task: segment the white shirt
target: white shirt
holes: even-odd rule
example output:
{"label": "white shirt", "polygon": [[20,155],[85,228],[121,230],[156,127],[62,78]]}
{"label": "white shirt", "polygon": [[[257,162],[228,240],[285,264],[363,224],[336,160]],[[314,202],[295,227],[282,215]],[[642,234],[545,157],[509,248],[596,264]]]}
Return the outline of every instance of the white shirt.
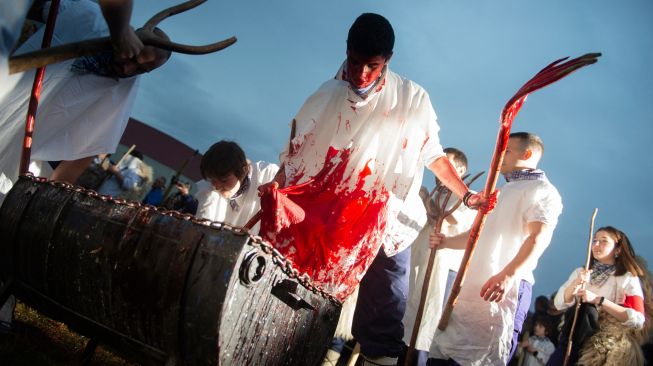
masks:
{"label": "white shirt", "polygon": [[[261,161],[251,164],[252,170],[251,169],[250,184],[248,189],[237,198],[235,198],[238,208],[234,209],[230,206],[229,201],[213,189],[212,184],[206,180],[202,180],[197,183],[198,192],[195,196],[198,201],[198,210],[196,216],[213,221],[224,222],[234,226],[244,226],[254,214],[256,214],[260,208],[260,200],[258,196],[258,187],[263,184],[272,181],[279,168],[276,164],[267,163]],[[258,223],[252,228],[252,232],[257,233],[259,225]]]}
{"label": "white shirt", "polygon": [[[137,77],[116,80],[91,74],[79,75],[68,70],[74,59],[47,66],[37,112],[31,158],[35,160],[73,160],[104,153],[114,153],[127,123],[137,91]],[[34,76],[33,70],[8,77],[17,83],[16,87],[0,102],[0,171],[13,182],[17,178],[28,103]],[[58,18],[52,41],[52,46],[108,35],[108,28],[98,5],[88,0],[75,1],[63,0],[60,5]],[[44,29],[42,28],[17,50],[17,54],[39,49]]]}
{"label": "white shirt", "polygon": [[518,286],[521,279],[534,283],[532,271],[537,266],[537,260],[525,264],[511,289],[506,289],[506,298],[499,303],[485,301],[479,296],[482,285],[492,276],[498,273],[514,258],[528,235],[528,223],[539,222],[546,224],[550,231],[554,229],[562,209],[561,197],[554,186],[547,180],[521,180],[507,183],[501,189],[501,193],[495,210],[489,214],[483,231],[480,236],[455,308],[452,313],[450,321],[445,331],[437,331],[431,351],[438,358],[451,358],[464,365],[505,365],[510,352],[515,313],[518,301]]}
{"label": "white shirt", "polygon": [[142,187],[145,180],[145,174],[143,167],[144,163],[138,158],[128,154],[120,163],[117,167],[123,179],[120,184],[115,177],[116,176],[111,175],[103,183],[98,190],[98,193],[105,195],[109,195],[115,198],[126,198],[130,192],[140,190]]}
{"label": "white shirt", "polygon": [[[587,289],[593,292],[598,296],[603,296],[607,299],[619,305],[624,306],[625,301],[628,296],[637,296],[644,299],[641,283],[637,276],[633,276],[629,271],[620,276],[609,276],[605,283],[601,286],[597,287],[587,283]],[[575,305],[575,298],[569,303],[564,303],[564,292],[578,276],[582,268],[577,268],[572,273],[566,282],[559,289],[554,300],[555,307],[559,310],[563,310]],[[626,307],[626,312],[629,318],[621,324],[627,327],[638,329],[642,328],[645,320],[644,314],[631,308]]]}
{"label": "white shirt", "polygon": [[[439,249],[436,253],[423,314],[416,344],[416,349],[429,351],[442,311],[442,307],[445,300],[445,289],[449,270],[458,271],[465,250]],[[408,345],[411,340],[414,323],[421,299],[422,287],[430,253],[429,242],[429,235],[434,227],[430,224],[425,226],[411,247],[411,268],[409,296],[404,317],[404,340]],[[456,225],[444,220],[441,232],[447,237],[456,235],[466,231],[471,227],[477,212],[468,208],[461,204],[451,215],[456,221]]]}
{"label": "white shirt", "polygon": [[[327,81],[306,101],[296,116],[296,135],[291,142],[293,153],[283,152],[279,160],[285,164],[286,185],[295,185],[307,182],[325,167],[332,163],[337,172],[330,169],[325,180],[335,185],[330,188],[337,192],[340,200],[338,206],[343,208],[358,194],[364,195],[367,207],[382,208],[378,218],[365,217],[374,221],[359,237],[358,243],[348,243],[327,248],[327,257],[337,252],[338,259],[325,266],[321,264],[300,263],[303,269],[310,271],[315,282],[342,297],[351,292],[382,244],[386,228],[393,226],[399,212],[412,202],[412,195],[418,196],[424,168],[444,154],[438,138],[438,127],[435,113],[425,90],[415,83],[388,70],[382,88],[374,90],[365,98],[359,97],[341,77]],[[276,247],[298,264],[294,254],[302,249],[294,246],[294,238],[275,235]],[[325,164],[325,158],[335,151],[336,155]],[[396,252],[397,248],[390,248],[390,252]]]}
{"label": "white shirt", "polygon": [[551,356],[555,350],[555,346],[548,338],[544,337],[542,338],[534,336],[530,336],[529,339],[529,345],[533,347],[537,351],[537,355],[528,352],[524,349],[525,354],[524,359],[522,366],[542,366],[546,364]]}

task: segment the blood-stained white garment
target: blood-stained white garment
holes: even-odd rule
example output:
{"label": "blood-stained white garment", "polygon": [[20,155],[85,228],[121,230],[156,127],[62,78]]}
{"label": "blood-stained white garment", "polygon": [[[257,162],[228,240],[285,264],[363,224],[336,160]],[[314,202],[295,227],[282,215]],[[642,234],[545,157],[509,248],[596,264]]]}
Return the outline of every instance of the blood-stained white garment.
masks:
{"label": "blood-stained white garment", "polygon": [[[436,252],[433,269],[431,275],[427,297],[416,344],[416,349],[425,351],[429,350],[441,315],[447,279],[450,270],[458,271],[465,250],[441,249]],[[420,233],[418,237],[411,246],[411,265],[409,297],[404,318],[404,340],[408,345],[411,340],[414,323],[420,303],[422,287],[430,253],[429,242],[429,235],[433,229],[433,224],[428,224]],[[455,225],[446,220],[443,223],[441,232],[449,237],[465,232],[471,227],[477,212],[462,205],[450,216],[455,220]]]}
{"label": "blood-stained white garment", "polygon": [[[70,71],[70,66],[74,59],[47,66],[40,99],[37,111],[31,156],[32,160],[72,160],[104,153],[114,153],[126,126],[137,90],[137,77],[116,79],[89,74],[79,75]],[[0,171],[14,182],[17,177],[28,104],[35,71],[11,75],[10,79],[17,82],[16,87],[7,94],[0,105]],[[63,0],[60,4],[59,13],[52,41],[52,46],[109,35],[108,28],[98,5],[88,0]],[[39,49],[44,30],[44,26],[17,50],[17,54]]]}
{"label": "blood-stained white garment", "polygon": [[[361,279],[381,244],[386,227],[391,227],[400,210],[404,208],[409,196],[414,194],[417,198],[425,166],[444,155],[439,140],[436,116],[427,93],[418,85],[388,70],[383,81],[365,98],[358,96],[342,78],[342,69],[336,78],[325,82],[305,103],[296,116],[296,136],[291,140],[292,149],[281,154],[280,160],[285,166],[286,186],[295,186],[310,181],[325,167],[334,167],[322,179],[329,181],[336,175],[343,175],[335,187],[331,187],[342,204],[333,220],[344,219],[358,200],[380,212],[374,217],[365,238],[355,243],[343,236],[347,242],[331,243],[323,262],[308,263],[302,268],[311,272],[313,279],[341,296],[346,296]],[[298,256],[292,256],[302,250],[292,235],[283,236],[273,233],[270,237],[278,248],[297,263]],[[372,218],[371,211],[366,210],[367,220]],[[336,228],[341,225],[335,223],[325,223]],[[416,180],[418,189],[410,189]]]}
{"label": "blood-stained white garment", "polygon": [[562,209],[560,194],[549,181],[545,180],[524,180],[509,182],[502,187],[497,205],[494,211],[488,215],[486,223],[479,240],[457,302],[445,331],[437,330],[431,350],[431,357],[440,358],[451,358],[463,365],[506,365],[510,351],[514,324],[514,317],[518,301],[518,289],[520,280],[525,280],[533,284],[534,280],[532,272],[537,265],[536,261],[524,264],[516,279],[512,288],[506,290],[506,297],[501,303],[487,302],[479,296],[482,285],[492,276],[500,272],[515,256],[528,235],[528,223],[539,222],[546,224],[548,229],[553,230]]}
{"label": "blood-stained white garment", "polygon": [[[254,214],[256,214],[260,208],[260,200],[258,196],[258,187],[262,184],[272,181],[279,168],[276,164],[259,161],[251,164],[250,184],[246,191],[242,193],[239,197],[235,198],[237,208],[232,208],[228,200],[215,191],[211,183],[206,180],[202,180],[197,183],[198,190],[195,196],[198,201],[198,210],[195,216],[213,221],[224,222],[236,226],[244,226]],[[252,228],[252,233],[258,233],[258,224]]]}

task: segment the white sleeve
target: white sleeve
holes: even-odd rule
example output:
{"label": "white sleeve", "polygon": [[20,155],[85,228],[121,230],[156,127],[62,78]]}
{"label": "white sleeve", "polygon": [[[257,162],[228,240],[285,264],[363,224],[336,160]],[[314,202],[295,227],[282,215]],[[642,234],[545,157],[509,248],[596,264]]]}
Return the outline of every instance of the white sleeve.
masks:
{"label": "white sleeve", "polygon": [[258,177],[258,182],[256,182],[257,187],[263,184],[270,182],[274,177],[279,169],[278,165],[271,163],[258,162],[256,163],[259,170]]}
{"label": "white sleeve", "polygon": [[132,191],[138,188],[142,184],[143,180],[137,173],[130,169],[124,170],[123,179],[121,186],[121,188],[128,191]]}
{"label": "white sleeve", "polygon": [[638,277],[628,274],[624,282],[623,281],[624,294],[623,299],[620,299],[622,305],[626,310],[628,317],[626,321],[621,324],[627,327],[637,329],[641,329],[643,326],[645,321],[644,310],[644,296],[640,281]]}
{"label": "white sleeve", "polygon": [[439,139],[439,132],[440,128],[437,122],[437,116],[434,110],[429,97],[427,93],[424,91],[423,99],[425,99],[421,102],[427,104],[422,108],[428,108],[427,117],[428,120],[427,131],[429,138],[424,147],[422,152],[422,156],[424,160],[425,166],[428,166],[440,157],[445,156],[442,146]]}
{"label": "white sleeve", "polygon": [[542,364],[546,364],[551,356],[555,350],[555,347],[552,342],[542,342],[538,345],[537,350],[538,354],[537,354],[536,358],[540,360]]}
{"label": "white sleeve", "polygon": [[566,303],[564,301],[564,293],[568,286],[570,286],[572,282],[576,279],[581,268],[576,268],[569,277],[567,281],[559,288],[554,299],[554,304],[557,310],[564,310],[570,307],[575,304],[575,300],[570,301],[572,302]]}
{"label": "white sleeve", "polygon": [[198,208],[195,216],[199,218],[215,221],[217,205],[217,193],[213,189],[212,185],[207,180],[202,180],[197,182],[197,186],[198,190],[194,197],[198,200]]}

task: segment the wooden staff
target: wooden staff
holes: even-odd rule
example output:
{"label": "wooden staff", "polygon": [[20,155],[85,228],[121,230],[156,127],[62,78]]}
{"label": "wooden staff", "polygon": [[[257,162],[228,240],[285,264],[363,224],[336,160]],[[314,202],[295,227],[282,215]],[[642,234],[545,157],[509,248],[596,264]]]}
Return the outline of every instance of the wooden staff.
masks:
{"label": "wooden staff", "polygon": [[[574,315],[571,327],[569,332],[569,336],[563,366],[567,366],[571,353],[573,342],[573,336],[575,328],[581,305],[581,299],[577,298],[576,303]],[[598,212],[598,208],[595,208],[592,215],[590,225],[589,235],[588,242],[587,254],[585,266],[585,271],[589,270],[589,268],[592,256],[591,252],[593,239],[594,227],[595,219]],[[586,283],[582,283],[581,288],[585,287]]]}
{"label": "wooden staff", "polygon": [[[39,101],[45,73],[45,66],[41,65],[36,71],[29,101],[25,126],[25,130],[19,170],[20,175],[28,172],[31,156],[32,139],[35,123],[35,118]],[[52,39],[58,11],[60,0],[53,0],[51,4],[41,46],[43,48],[49,48]]]}
{"label": "wooden staff", "polygon": [[[447,206],[453,192],[448,189],[439,181],[426,203],[427,211],[432,218],[435,219],[433,232],[440,233],[445,219],[458,209],[462,202],[459,200],[451,207],[447,210]],[[422,286],[419,305],[413,327],[410,344],[405,357],[404,366],[410,366],[413,364],[414,360],[416,345],[428,295],[432,273],[434,266],[437,249],[430,249],[429,256]],[[465,184],[469,186],[485,172],[481,172],[476,175]],[[461,177],[464,181],[468,175]],[[429,204],[432,196],[432,205]]]}
{"label": "wooden staff", "polygon": [[[484,191],[484,198],[489,199],[493,195],[509,137],[512,124],[514,119],[521,108],[528,94],[553,83],[563,78],[578,69],[596,62],[601,53],[592,53],[564,62],[567,58],[559,59],[550,64],[539,72],[523,86],[519,90],[508,102],[502,111],[500,122],[500,127]],[[469,238],[466,245],[465,253],[458,272],[449,297],[438,326],[440,330],[446,329],[465,277],[479,237],[485,222],[487,213],[479,210],[471,229]]]}
{"label": "wooden staff", "polygon": [[[100,188],[107,179],[109,179],[110,173],[105,170],[103,170],[104,173],[101,179],[94,188],[97,190],[101,189]],[[129,154],[135,149],[136,145],[134,143],[122,156],[119,161],[115,164],[116,167],[120,165]],[[100,166],[102,169],[102,166],[103,162],[108,158],[106,156],[102,161],[102,162]]]}
{"label": "wooden staff", "polygon": [[184,170],[187,165],[194,157],[198,155],[199,151],[195,150],[193,154],[193,155],[186,159],[182,165],[177,171],[170,181],[163,195],[162,199],[161,204],[163,204],[169,195],[173,185],[174,185],[182,174]]}

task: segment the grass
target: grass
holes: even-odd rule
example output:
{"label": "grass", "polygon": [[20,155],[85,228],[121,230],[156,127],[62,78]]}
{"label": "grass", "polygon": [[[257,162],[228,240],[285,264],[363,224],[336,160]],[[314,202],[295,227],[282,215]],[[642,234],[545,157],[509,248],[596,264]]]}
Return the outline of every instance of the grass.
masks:
{"label": "grass", "polygon": [[[29,366],[38,365],[47,366],[72,365],[79,364],[81,355],[88,339],[72,331],[64,324],[53,320],[42,315],[33,309],[28,307],[22,303],[18,302],[15,312],[15,319],[12,333],[7,335],[0,335],[0,364],[10,366]],[[100,346],[96,350],[93,356],[91,364],[105,366],[122,366],[135,365],[104,349]]]}

